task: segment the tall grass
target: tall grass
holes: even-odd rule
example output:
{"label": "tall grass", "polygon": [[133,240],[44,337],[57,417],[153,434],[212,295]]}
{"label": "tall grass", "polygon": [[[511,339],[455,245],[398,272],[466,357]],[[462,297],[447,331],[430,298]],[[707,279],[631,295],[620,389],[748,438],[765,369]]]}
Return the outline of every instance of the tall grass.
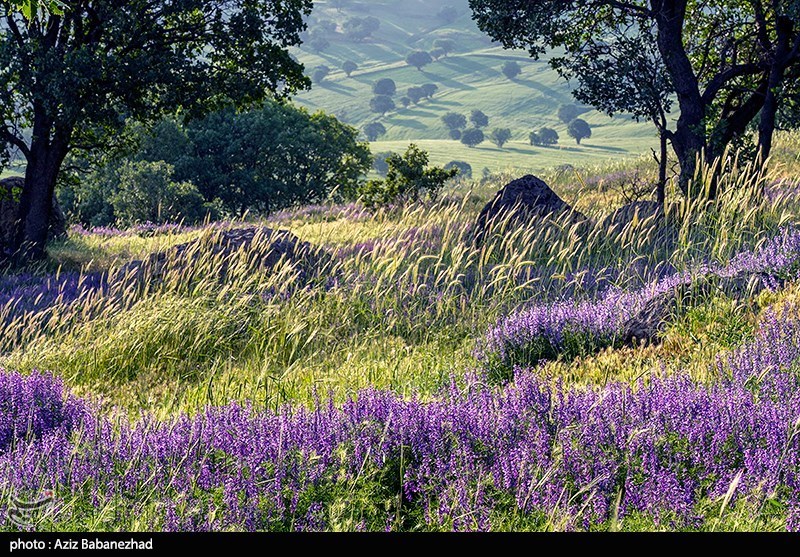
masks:
{"label": "tall grass", "polygon": [[[390,388],[402,394],[432,395],[453,376],[477,364],[472,355],[476,340],[501,316],[531,303],[568,298],[592,298],[610,285],[629,288],[708,259],[722,263],[746,246],[755,246],[797,218],[790,192],[765,192],[781,178],[781,165],[751,163],[721,175],[720,196],[713,202],[680,200],[668,207],[665,219],[637,219],[611,234],[598,218],[583,223],[560,217],[533,222],[527,227],[514,227],[508,214],[493,224],[488,239],[481,244],[474,243],[472,225],[483,202],[500,183],[450,191],[438,202],[379,211],[373,215],[341,209],[334,220],[281,214],[269,224],[285,226],[318,246],[310,273],[301,273],[296,261],[285,259],[269,269],[256,264],[271,245],[266,234],[234,253],[210,255],[207,249],[225,227],[186,232],[175,230],[157,237],[75,235],[55,253],[91,254],[92,261],[85,261],[83,277],[98,272],[97,260],[106,261],[103,286],[58,295],[45,308],[25,309],[13,298],[0,309],[0,364],[13,370],[50,369],[67,378],[70,384],[132,411],[151,410],[164,414],[233,399],[249,400],[274,409],[286,402],[310,403],[317,392],[331,390],[338,401],[365,387]],[[138,256],[189,240],[197,240],[189,250],[145,271],[144,279],[123,266],[132,255]],[[715,169],[702,164],[695,179],[706,184]],[[564,170],[554,181],[556,187],[570,179]],[[611,210],[594,207],[590,213],[597,217]],[[609,176],[622,170],[618,163],[606,169]],[[736,168],[734,152],[722,164]],[[586,173],[571,171],[579,185]]]}

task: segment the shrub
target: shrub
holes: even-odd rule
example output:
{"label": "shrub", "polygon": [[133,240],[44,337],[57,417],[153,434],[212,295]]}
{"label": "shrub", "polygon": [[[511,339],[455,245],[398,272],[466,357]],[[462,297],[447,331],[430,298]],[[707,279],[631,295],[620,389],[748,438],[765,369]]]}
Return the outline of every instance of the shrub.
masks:
{"label": "shrub", "polygon": [[492,132],[490,137],[492,142],[501,148],[511,139],[512,135],[511,130],[507,128],[495,128]]}
{"label": "shrub", "polygon": [[461,134],[461,142],[468,147],[472,148],[482,143],[485,139],[484,133],[480,129],[476,128],[472,128],[465,131]]}
{"label": "shrub", "polygon": [[454,168],[458,169],[458,176],[469,179],[472,178],[472,168],[470,164],[464,161],[455,160],[447,163],[444,167],[447,170]]}
{"label": "shrub", "polygon": [[577,144],[580,145],[582,139],[590,138],[592,134],[591,126],[584,120],[580,119],[575,119],[568,125],[568,132],[569,136],[575,139]]}
{"label": "shrub", "polygon": [[397,90],[395,81],[388,78],[384,78],[379,80],[374,84],[373,89],[373,94],[378,95],[394,96]]}
{"label": "shrub", "polygon": [[368,141],[374,141],[378,139],[378,137],[382,136],[386,134],[386,130],[384,126],[379,122],[373,122],[366,125],[363,129],[365,135]]}
{"label": "shrub", "polygon": [[480,110],[475,109],[471,112],[470,119],[471,123],[477,128],[481,128],[485,127],[489,125],[489,119],[487,115]]}
{"label": "shrub", "polygon": [[411,103],[411,99],[407,96],[403,96],[399,101],[401,105],[405,108],[409,107]]}
{"label": "shrub", "polygon": [[449,137],[454,140],[461,140],[463,133],[460,129],[451,129],[449,132]]}
{"label": "shrub", "polygon": [[370,180],[362,187],[360,191],[364,204],[370,207],[375,207],[418,200],[423,194],[434,199],[447,180],[458,174],[458,169],[452,168],[448,170],[438,167],[428,167],[429,160],[428,153],[420,149],[412,143],[403,155],[393,154],[385,158],[388,168],[385,180]]}
{"label": "shrub", "polygon": [[154,162],[139,161],[123,163],[119,171],[119,182],[117,191],[109,198],[118,222],[129,226],[134,224],[147,222],[158,224],[183,220],[194,223],[202,220],[208,212],[202,195],[191,182],[173,182],[174,167],[162,161]]}
{"label": "shrub", "polygon": [[515,61],[506,61],[502,68],[502,72],[508,79],[512,80],[519,76],[522,70],[519,64]]}

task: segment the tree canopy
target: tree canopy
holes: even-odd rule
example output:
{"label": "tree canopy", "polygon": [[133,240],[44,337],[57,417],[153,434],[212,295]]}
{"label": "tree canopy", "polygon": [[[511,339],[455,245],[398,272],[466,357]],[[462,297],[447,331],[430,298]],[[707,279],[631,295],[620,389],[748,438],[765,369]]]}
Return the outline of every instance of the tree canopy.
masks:
{"label": "tree canopy", "polygon": [[[681,185],[688,194],[687,185],[693,175],[698,154],[703,154],[710,160],[717,159],[731,142],[745,140],[751,125],[758,128],[758,146],[762,155],[769,155],[777,113],[786,100],[787,89],[800,72],[800,7],[796,1],[728,0],[579,0],[566,2],[559,0],[469,0],[478,26],[507,48],[526,48],[534,58],[557,48],[563,53],[550,58],[550,64],[558,70],[569,71],[573,60],[596,55],[614,57],[613,49],[607,43],[615,37],[647,37],[655,46],[657,68],[669,82],[670,93],[677,99],[680,115],[674,129],[669,130],[668,138],[680,163]],[[642,69],[622,66],[616,70],[630,76]]]}
{"label": "tree canopy", "polygon": [[7,159],[10,149],[16,149],[27,159],[26,175],[18,212],[19,227],[14,244],[3,249],[34,257],[43,255],[56,180],[67,153],[111,147],[126,119],[153,121],[168,112],[179,111],[188,117],[201,115],[228,105],[245,106],[260,102],[272,93],[281,97],[308,86],[302,66],[291,57],[287,47],[297,45],[312,4],[310,0],[262,1],[248,0],[131,0],[126,2],[95,0],[91,2],[63,2],[60,11],[29,21],[7,2],[0,4],[0,93],[0,139]]}

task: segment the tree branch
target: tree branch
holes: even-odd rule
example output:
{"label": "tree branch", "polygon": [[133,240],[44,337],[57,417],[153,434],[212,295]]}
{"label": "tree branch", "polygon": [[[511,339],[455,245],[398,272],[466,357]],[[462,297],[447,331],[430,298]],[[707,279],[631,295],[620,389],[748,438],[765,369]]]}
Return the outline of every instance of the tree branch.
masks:
{"label": "tree branch", "polygon": [[30,158],[30,150],[26,143],[20,138],[15,134],[8,130],[6,126],[0,133],[2,137],[6,142],[11,144],[17,148],[23,155],[28,161]]}
{"label": "tree branch", "polygon": [[717,74],[709,83],[702,95],[702,101],[707,106],[711,104],[718,94],[721,89],[731,80],[746,75],[751,75],[763,72],[764,68],[760,64],[748,63],[733,66]]}

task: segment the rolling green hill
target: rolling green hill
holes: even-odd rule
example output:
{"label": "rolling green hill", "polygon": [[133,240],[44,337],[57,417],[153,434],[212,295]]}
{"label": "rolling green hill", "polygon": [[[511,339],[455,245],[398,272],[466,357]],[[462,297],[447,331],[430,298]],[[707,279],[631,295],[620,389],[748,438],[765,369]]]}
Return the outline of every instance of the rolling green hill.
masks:
{"label": "rolling green hill", "polygon": [[[647,151],[656,143],[652,126],[646,123],[636,123],[624,114],[611,118],[589,109],[581,116],[593,126],[593,137],[579,147],[567,134],[566,126],[555,115],[561,105],[574,103],[569,86],[549,66],[546,60],[532,61],[524,51],[505,51],[480,32],[473,21],[466,0],[381,0],[365,2],[352,0],[343,2],[318,2],[309,23],[307,42],[293,52],[312,76],[316,67],[324,65],[332,70],[326,79],[295,98],[298,103],[312,110],[322,109],[359,128],[373,121],[380,121],[388,132],[372,145],[373,152],[400,150],[412,140],[430,151],[432,161],[438,164],[455,159],[468,161],[474,168],[537,170],[563,164],[582,165],[613,157],[635,156]],[[440,116],[452,111],[468,115],[474,109],[482,110],[491,120],[486,132],[496,127],[511,128],[514,138],[502,150],[487,141],[473,150],[450,138]],[[381,78],[390,78],[397,83],[396,110],[382,116],[369,111],[373,84]],[[456,50],[420,70],[406,64],[405,57],[414,50],[430,51],[436,39],[453,39]],[[350,18],[376,17],[382,25],[371,37],[359,43],[347,37],[344,24]],[[439,89],[433,98],[404,109],[399,102],[409,87],[419,86],[433,82]],[[529,132],[543,126],[553,127],[560,135],[560,145],[554,148],[530,147],[528,139]],[[507,60],[517,61],[523,72],[514,81],[505,77],[500,69]],[[454,6],[459,17],[449,23],[437,15],[444,6]],[[310,38],[321,37],[330,44],[320,52],[315,52]],[[349,78],[341,68],[348,59],[359,67]]]}

